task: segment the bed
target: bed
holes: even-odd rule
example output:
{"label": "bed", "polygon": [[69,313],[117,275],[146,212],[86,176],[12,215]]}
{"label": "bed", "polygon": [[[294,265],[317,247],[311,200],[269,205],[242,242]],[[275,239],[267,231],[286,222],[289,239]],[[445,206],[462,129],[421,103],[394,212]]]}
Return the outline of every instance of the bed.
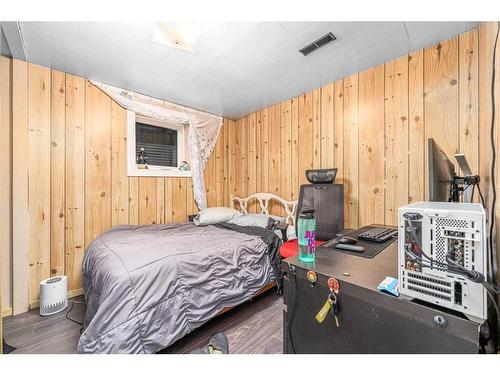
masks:
{"label": "bed", "polygon": [[[96,238],[87,248],[83,264],[83,278],[86,308],[83,331],[78,344],[78,351],[82,353],[155,353],[168,346],[217,315],[252,298],[275,283],[278,279],[280,239],[272,231],[258,227],[241,227],[229,224],[198,226],[192,223],[168,224],[138,226],[124,225],[115,227]],[[297,201],[287,201],[270,193],[257,193],[245,198],[231,197],[231,205],[237,204],[241,212],[246,213],[249,202],[256,199],[261,213],[268,214],[269,203],[274,200],[283,207],[288,223],[293,223]]]}

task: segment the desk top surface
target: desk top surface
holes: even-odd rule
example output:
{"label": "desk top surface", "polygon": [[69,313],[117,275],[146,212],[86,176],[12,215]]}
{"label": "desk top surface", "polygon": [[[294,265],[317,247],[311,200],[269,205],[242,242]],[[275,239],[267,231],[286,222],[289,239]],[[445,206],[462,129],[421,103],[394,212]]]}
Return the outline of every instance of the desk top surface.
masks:
{"label": "desk top surface", "polygon": [[342,281],[372,290],[376,290],[381,281],[386,277],[398,278],[397,263],[398,265],[397,240],[389,245],[373,258],[369,259],[320,247],[316,248],[316,260],[312,263],[301,262],[297,256],[291,257],[282,261],[296,266],[313,270],[318,273],[330,277],[334,277]]}

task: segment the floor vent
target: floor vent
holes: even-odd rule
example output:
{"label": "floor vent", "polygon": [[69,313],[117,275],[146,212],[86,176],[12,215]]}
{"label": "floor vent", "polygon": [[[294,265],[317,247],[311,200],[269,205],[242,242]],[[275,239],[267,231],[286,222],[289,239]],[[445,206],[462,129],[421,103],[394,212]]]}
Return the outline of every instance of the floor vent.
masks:
{"label": "floor vent", "polygon": [[330,32],[308,45],[304,47],[299,50],[304,56],[306,56],[319,49],[336,40],[336,37]]}

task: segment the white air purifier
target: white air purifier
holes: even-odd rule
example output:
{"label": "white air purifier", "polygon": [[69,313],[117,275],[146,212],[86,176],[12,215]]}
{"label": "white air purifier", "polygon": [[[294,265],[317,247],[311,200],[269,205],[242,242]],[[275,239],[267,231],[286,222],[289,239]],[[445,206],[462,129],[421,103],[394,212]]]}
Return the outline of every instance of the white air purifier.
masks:
{"label": "white air purifier", "polygon": [[49,316],[55,314],[64,310],[68,306],[67,289],[67,276],[57,276],[42,281],[40,284],[40,316]]}

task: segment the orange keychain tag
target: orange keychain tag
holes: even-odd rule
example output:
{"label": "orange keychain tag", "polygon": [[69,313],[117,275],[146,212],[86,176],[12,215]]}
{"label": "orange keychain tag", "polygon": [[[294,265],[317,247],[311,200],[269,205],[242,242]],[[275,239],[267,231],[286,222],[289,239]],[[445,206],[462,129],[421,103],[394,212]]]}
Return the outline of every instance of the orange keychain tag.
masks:
{"label": "orange keychain tag", "polygon": [[329,278],[327,282],[329,288],[331,292],[333,292],[337,294],[339,293],[340,285],[339,281],[335,278],[331,277],[333,278]]}

